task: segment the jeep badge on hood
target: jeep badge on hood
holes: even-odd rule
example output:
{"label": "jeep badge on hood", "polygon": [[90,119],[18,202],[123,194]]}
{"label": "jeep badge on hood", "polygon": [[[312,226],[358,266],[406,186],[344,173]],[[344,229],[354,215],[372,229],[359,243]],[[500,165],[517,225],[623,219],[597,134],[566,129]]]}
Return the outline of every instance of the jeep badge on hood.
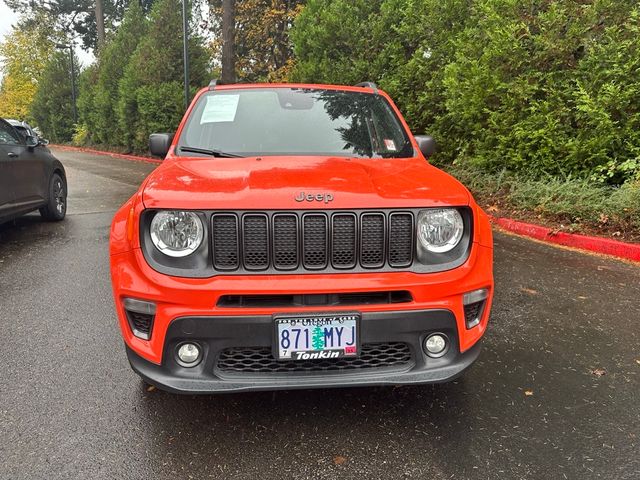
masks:
{"label": "jeep badge on hood", "polygon": [[323,202],[326,204],[333,200],[333,196],[330,192],[325,194],[321,193],[313,194],[314,193],[305,194],[305,192],[299,192],[295,199],[297,202],[301,202],[305,201],[312,202],[314,201]]}

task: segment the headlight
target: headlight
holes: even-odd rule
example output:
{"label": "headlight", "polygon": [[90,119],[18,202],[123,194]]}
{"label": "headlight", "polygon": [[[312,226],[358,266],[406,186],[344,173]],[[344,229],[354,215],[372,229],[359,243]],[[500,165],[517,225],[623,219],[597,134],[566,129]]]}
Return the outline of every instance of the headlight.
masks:
{"label": "headlight", "polygon": [[445,253],[450,251],[458,245],[463,236],[464,230],[464,223],[461,215],[457,209],[449,208],[445,209],[434,209],[424,210],[419,213],[417,224],[418,230],[417,235],[421,244],[427,251],[435,253]]}
{"label": "headlight", "polygon": [[163,211],[156,214],[151,223],[150,230],[150,234],[152,241],[156,248],[166,255],[173,257],[184,257],[189,255],[199,248],[202,242],[204,234],[203,229],[203,225],[198,215],[192,212],[180,211]]}

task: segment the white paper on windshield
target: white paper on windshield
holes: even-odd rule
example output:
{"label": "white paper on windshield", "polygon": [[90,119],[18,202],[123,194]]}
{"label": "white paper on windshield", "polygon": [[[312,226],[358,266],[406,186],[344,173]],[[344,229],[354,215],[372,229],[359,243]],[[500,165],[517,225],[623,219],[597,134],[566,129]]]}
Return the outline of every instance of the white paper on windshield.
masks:
{"label": "white paper on windshield", "polygon": [[212,95],[207,97],[205,107],[201,117],[200,124],[222,122],[233,122],[236,114],[239,100],[239,95]]}

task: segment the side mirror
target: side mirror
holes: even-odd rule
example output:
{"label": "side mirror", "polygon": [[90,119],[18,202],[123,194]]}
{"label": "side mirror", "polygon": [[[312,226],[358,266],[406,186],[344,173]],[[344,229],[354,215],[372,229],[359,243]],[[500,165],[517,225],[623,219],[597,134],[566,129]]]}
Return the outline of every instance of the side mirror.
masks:
{"label": "side mirror", "polygon": [[164,158],[167,154],[173,140],[174,134],[164,133],[155,133],[150,135],[149,140],[149,150],[152,155]]}
{"label": "side mirror", "polygon": [[27,135],[26,138],[26,146],[30,148],[34,148],[39,145],[39,141],[38,141],[37,137],[31,136],[32,135]]}
{"label": "side mirror", "polygon": [[43,138],[39,137],[39,144],[46,146],[50,143],[48,139]]}
{"label": "side mirror", "polygon": [[437,150],[437,146],[435,140],[432,136],[424,135],[416,135],[415,138],[418,144],[418,146],[421,152],[425,157],[429,158],[435,154]]}

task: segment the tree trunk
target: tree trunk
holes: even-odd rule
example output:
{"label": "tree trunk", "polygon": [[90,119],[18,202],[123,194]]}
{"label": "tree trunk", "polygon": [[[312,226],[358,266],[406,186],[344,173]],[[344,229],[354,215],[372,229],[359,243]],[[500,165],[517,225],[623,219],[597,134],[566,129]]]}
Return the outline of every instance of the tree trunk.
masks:
{"label": "tree trunk", "polygon": [[235,70],[235,0],[222,0],[222,6],[223,10],[222,17],[222,77],[221,79],[223,83],[235,83],[236,79]]}
{"label": "tree trunk", "polygon": [[103,0],[95,0],[95,12],[97,32],[97,46],[99,50],[104,44],[105,40],[104,12],[103,5]]}

